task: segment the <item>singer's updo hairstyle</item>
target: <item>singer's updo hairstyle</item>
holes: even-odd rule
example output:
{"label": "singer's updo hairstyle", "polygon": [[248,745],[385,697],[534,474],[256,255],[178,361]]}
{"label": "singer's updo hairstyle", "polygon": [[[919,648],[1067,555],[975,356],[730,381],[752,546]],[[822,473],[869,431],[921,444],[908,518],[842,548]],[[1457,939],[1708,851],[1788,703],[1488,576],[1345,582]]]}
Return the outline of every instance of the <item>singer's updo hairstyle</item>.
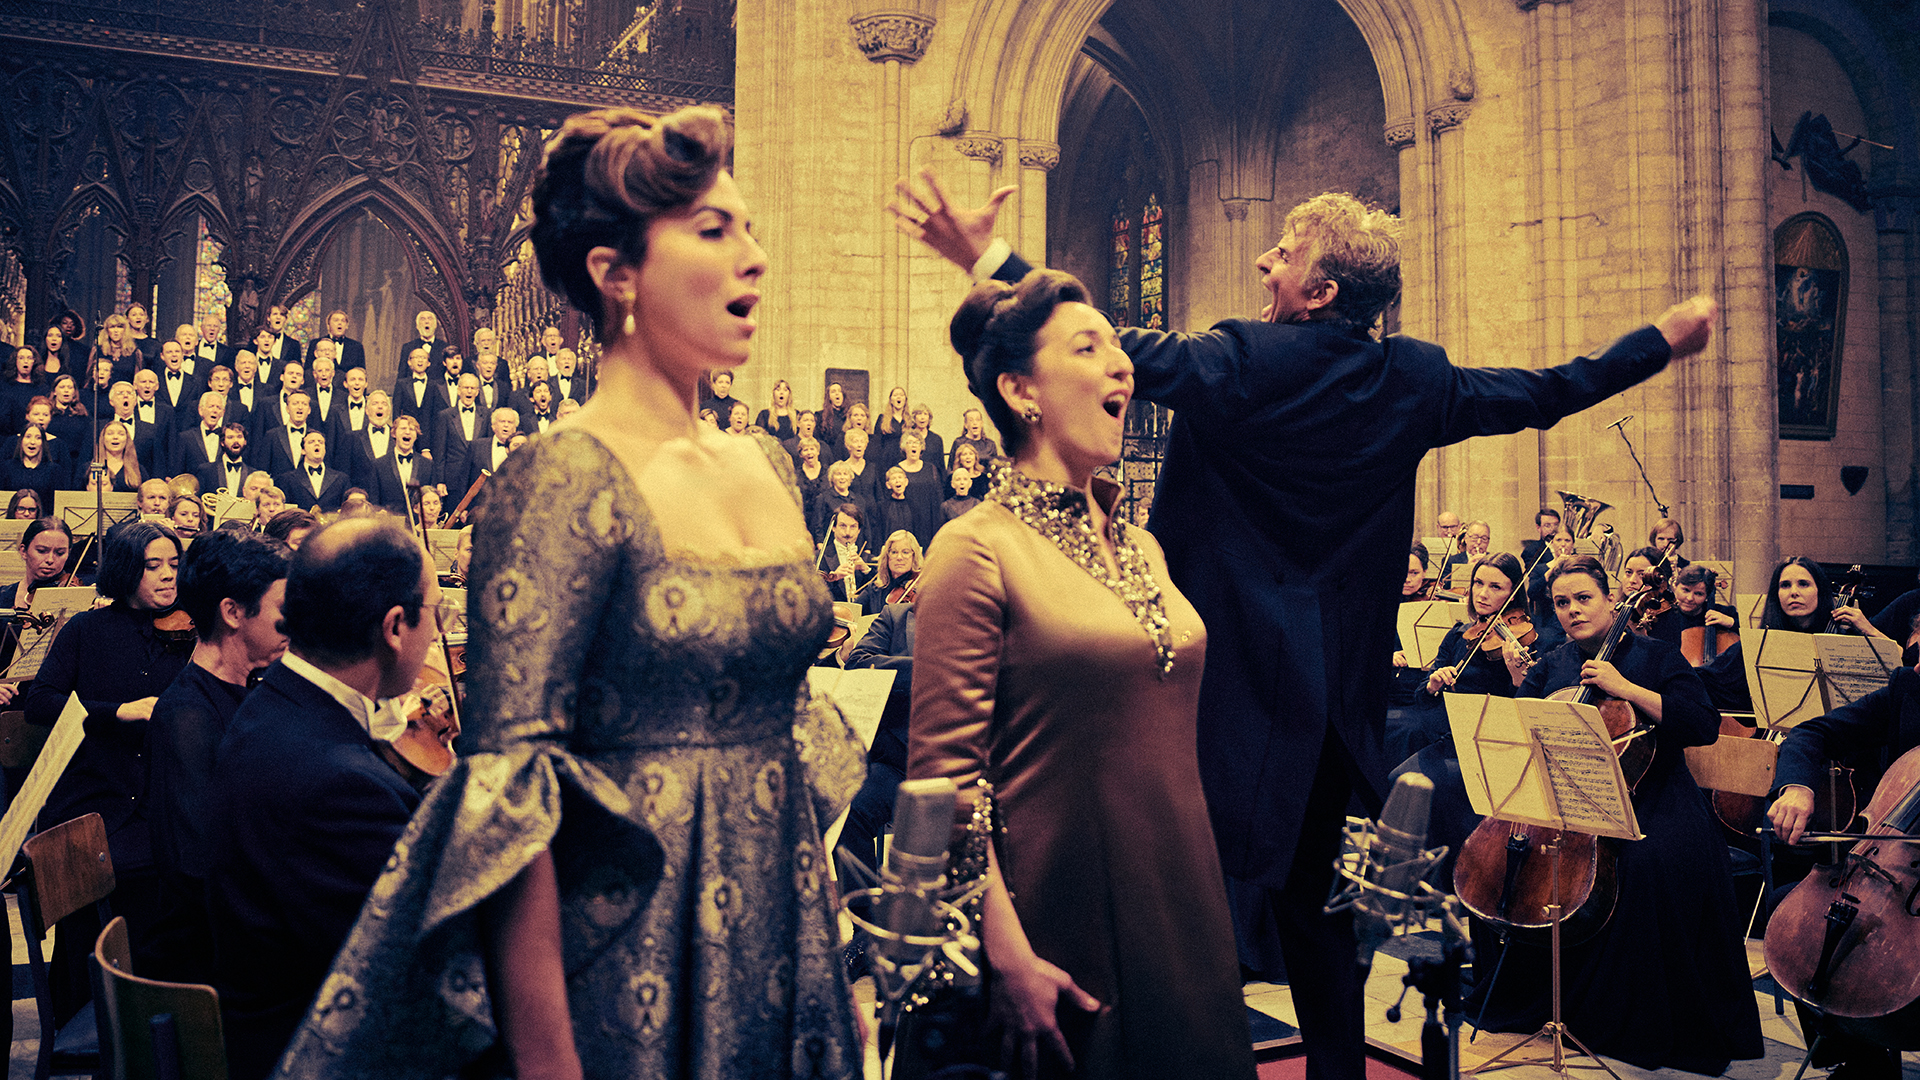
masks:
{"label": "singer's updo hairstyle", "polygon": [[731,134],[720,109],[697,105],[658,117],[632,108],[608,108],[571,115],[548,143],[533,188],[531,238],[544,284],[590,318],[595,337],[604,343],[609,313],[584,261],[591,248],[614,247],[624,264],[637,266],[645,259],[647,229],[655,218],[687,207],[713,184],[731,147]]}
{"label": "singer's updo hairstyle", "polygon": [[1001,435],[1010,454],[1020,453],[1029,433],[997,387],[1001,374],[1032,375],[1038,333],[1062,303],[1090,303],[1086,287],[1070,273],[1043,268],[1030,271],[1016,286],[995,279],[979,283],[968,294],[950,323],[950,341],[963,362],[968,385]]}

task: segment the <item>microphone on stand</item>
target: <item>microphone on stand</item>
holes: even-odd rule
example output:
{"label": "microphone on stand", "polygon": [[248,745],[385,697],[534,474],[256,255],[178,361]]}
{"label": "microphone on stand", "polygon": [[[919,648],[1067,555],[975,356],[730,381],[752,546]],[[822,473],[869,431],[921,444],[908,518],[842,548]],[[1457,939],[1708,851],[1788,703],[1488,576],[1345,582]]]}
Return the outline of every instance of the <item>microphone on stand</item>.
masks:
{"label": "microphone on stand", "polygon": [[1606,426],[1606,429],[1623,429],[1623,425],[1634,418],[1634,414],[1629,414]]}
{"label": "microphone on stand", "polygon": [[[951,778],[905,780],[898,786],[893,822],[893,836],[881,873],[882,896],[874,905],[876,923],[900,938],[931,936],[940,929],[942,920],[929,901],[944,885],[957,789]],[[883,1001],[895,1001],[906,989],[917,972],[927,949],[899,940],[876,940],[873,955],[877,997]]]}
{"label": "microphone on stand", "polygon": [[1424,913],[1423,899],[1418,895],[1422,881],[1444,852],[1434,853],[1425,850],[1434,785],[1430,779],[1418,772],[1401,775],[1382,810],[1377,826],[1363,827],[1357,844],[1351,835],[1336,867],[1347,882],[1326,906],[1329,914],[1349,905],[1354,913],[1357,963],[1364,969],[1370,968],[1374,952],[1401,927]]}

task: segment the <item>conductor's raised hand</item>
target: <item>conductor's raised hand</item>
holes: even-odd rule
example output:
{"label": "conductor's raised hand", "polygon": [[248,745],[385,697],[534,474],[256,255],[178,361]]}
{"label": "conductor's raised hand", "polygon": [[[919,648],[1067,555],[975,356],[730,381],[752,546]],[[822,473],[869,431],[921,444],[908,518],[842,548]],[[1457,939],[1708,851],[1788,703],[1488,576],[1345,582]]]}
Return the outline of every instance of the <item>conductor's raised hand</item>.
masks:
{"label": "conductor's raised hand", "polygon": [[1664,336],[1670,347],[1672,359],[1678,359],[1700,353],[1711,340],[1712,328],[1718,313],[1718,304],[1707,296],[1699,295],[1672,306],[1657,319],[1654,325]]}
{"label": "conductor's raised hand", "polygon": [[956,208],[943,190],[932,167],[923,167],[919,172],[920,187],[904,176],[895,182],[896,198],[888,203],[887,209],[895,216],[897,229],[904,234],[925,243],[936,252],[968,273],[992,241],[1000,207],[1018,188],[1009,185],[993,192],[984,205],[973,209]]}

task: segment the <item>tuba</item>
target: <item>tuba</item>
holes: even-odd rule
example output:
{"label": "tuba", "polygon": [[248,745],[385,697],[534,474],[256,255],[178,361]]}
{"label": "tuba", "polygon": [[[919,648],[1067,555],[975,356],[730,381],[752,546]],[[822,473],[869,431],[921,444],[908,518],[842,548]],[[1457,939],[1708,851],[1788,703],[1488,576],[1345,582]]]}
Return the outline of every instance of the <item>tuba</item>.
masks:
{"label": "tuba", "polygon": [[[1590,545],[1585,544],[1594,529],[1597,517],[1613,507],[1603,501],[1564,491],[1557,491],[1564,508],[1563,521],[1576,542],[1576,551]],[[1601,526],[1601,538],[1590,546],[1611,578],[1617,578],[1624,561],[1624,547],[1610,524]]]}

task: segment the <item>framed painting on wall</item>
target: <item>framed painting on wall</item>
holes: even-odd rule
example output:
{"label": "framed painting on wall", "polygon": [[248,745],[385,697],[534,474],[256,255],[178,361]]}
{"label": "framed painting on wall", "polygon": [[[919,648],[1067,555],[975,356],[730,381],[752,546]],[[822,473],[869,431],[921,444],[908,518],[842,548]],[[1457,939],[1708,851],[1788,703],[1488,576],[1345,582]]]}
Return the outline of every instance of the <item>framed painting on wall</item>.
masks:
{"label": "framed painting on wall", "polygon": [[1776,269],[1776,356],[1780,438],[1831,441],[1836,431],[1849,274],[1847,248],[1835,224],[1823,214],[1806,211],[1787,220],[1774,233]]}

